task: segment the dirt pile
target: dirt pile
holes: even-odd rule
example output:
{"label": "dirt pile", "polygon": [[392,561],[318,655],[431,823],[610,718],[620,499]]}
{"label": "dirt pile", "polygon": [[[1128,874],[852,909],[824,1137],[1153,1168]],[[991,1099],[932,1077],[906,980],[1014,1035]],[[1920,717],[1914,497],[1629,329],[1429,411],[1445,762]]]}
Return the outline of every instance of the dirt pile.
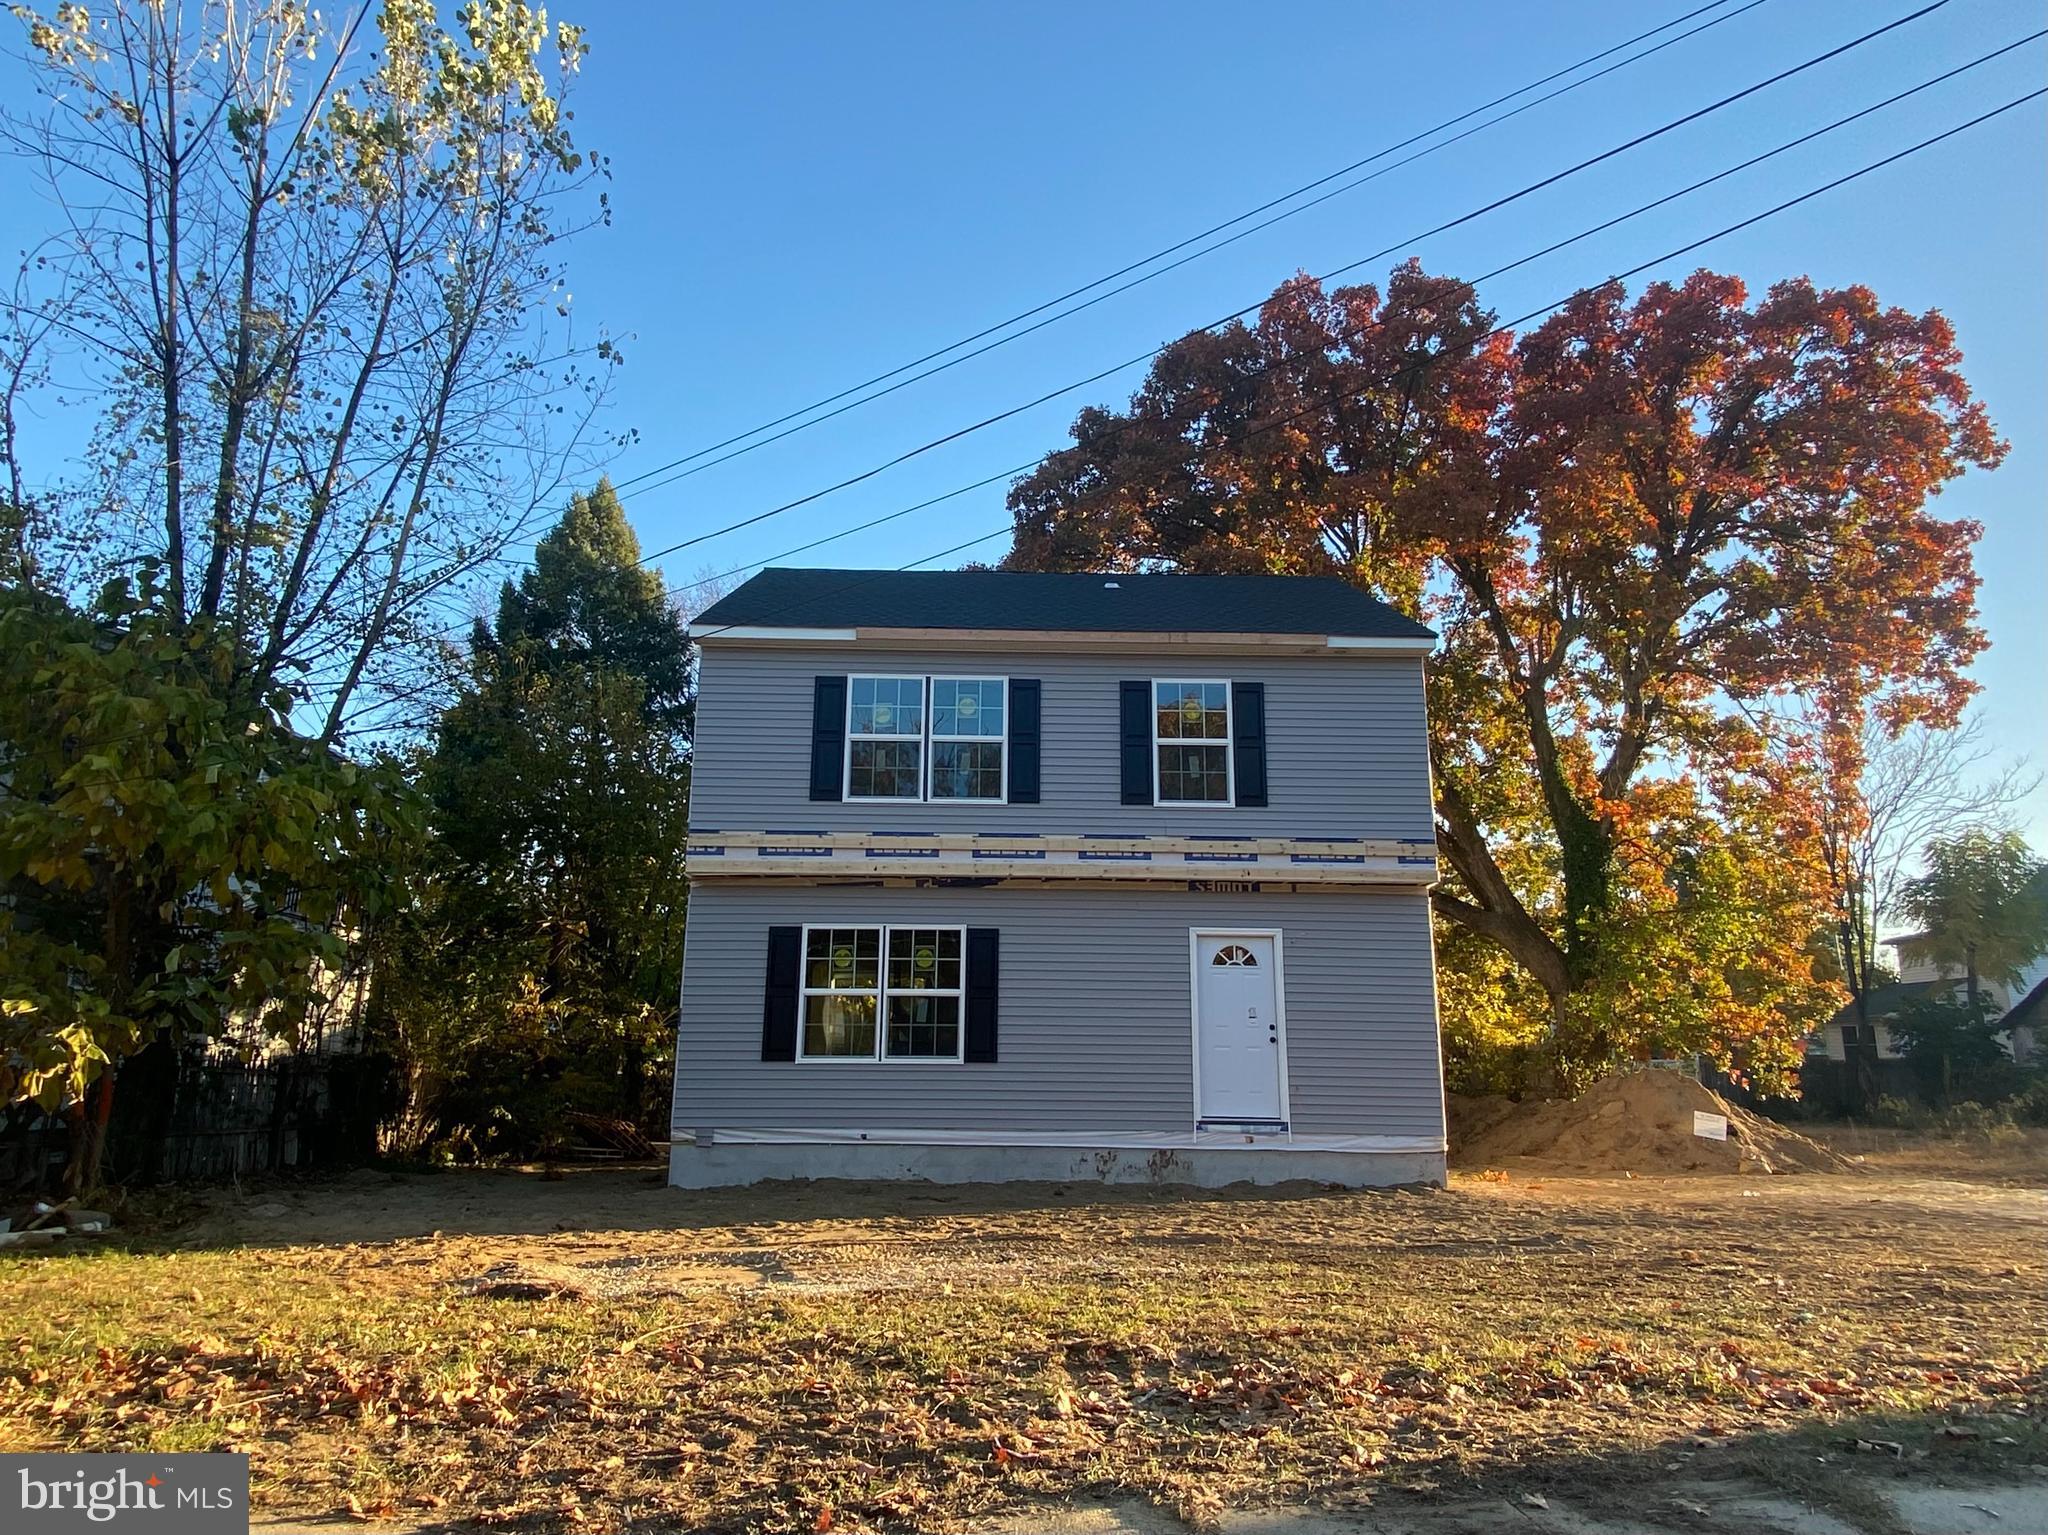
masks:
{"label": "dirt pile", "polygon": [[[1689,1076],[1674,1071],[1642,1070],[1604,1078],[1577,1099],[1516,1103],[1503,1097],[1451,1097],[1450,1137],[1453,1162],[1464,1168],[1531,1168],[1563,1173],[1663,1175],[1694,1173],[1785,1173],[1848,1170],[1848,1160],[1794,1131],[1736,1107]],[[1728,1123],[1727,1140],[1718,1140],[1695,1134],[1695,1113],[1724,1116]]]}

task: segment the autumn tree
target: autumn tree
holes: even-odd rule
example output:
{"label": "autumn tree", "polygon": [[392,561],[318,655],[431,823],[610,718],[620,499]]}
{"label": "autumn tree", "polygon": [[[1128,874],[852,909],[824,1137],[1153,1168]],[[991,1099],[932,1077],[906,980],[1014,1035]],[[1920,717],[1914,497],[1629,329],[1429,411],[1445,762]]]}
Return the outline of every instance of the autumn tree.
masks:
{"label": "autumn tree", "polygon": [[478,1150],[531,1152],[559,1131],[562,1111],[582,1109],[646,1122],[666,1099],[679,979],[694,680],[681,620],[641,553],[609,483],[574,497],[559,523],[536,547],[534,568],[503,588],[494,622],[475,625],[468,675],[420,767],[434,832],[417,872],[414,908],[392,932],[376,1013],[411,1070],[414,1123],[423,1138],[459,1138]]}
{"label": "autumn tree", "polygon": [[[1824,696],[1844,715],[1882,693],[1894,720],[1952,721],[1971,690],[1963,672],[1984,643],[1975,621],[1974,524],[1935,517],[1928,500],[1967,467],[1995,465],[2003,450],[1967,389],[1948,322],[1883,306],[1868,290],[1782,282],[1753,304],[1739,280],[1706,272],[1629,297],[1617,283],[1582,292],[1524,336],[1502,333],[1468,286],[1408,264],[1380,289],[1285,283],[1252,323],[1193,333],[1164,350],[1126,412],[1083,411],[1073,441],[1013,489],[1014,568],[1229,570],[1343,575],[1435,625],[1443,638],[1430,678],[1438,838],[1449,876],[1432,896],[1439,916],[1507,953],[1546,998],[1546,1052],[1568,1079],[1670,1038],[1666,1017],[1717,1060],[1781,1081],[1832,990],[1812,973],[1809,940],[1829,914],[1817,860],[1816,768],[1771,752],[1753,714],[1794,689]],[[1717,902],[1730,931],[1702,952],[1682,938]]]}

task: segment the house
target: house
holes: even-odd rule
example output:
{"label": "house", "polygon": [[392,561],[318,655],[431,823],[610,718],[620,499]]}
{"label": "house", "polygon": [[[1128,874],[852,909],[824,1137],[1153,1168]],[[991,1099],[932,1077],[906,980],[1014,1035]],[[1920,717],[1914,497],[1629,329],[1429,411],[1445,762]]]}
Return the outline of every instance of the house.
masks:
{"label": "house", "polygon": [[[1890,1025],[1912,1004],[1922,1000],[1965,1001],[1965,976],[1960,968],[1930,960],[1921,947],[1925,934],[1908,934],[1883,940],[1897,955],[1897,980],[1873,987],[1860,1017],[1854,1002],[1846,1005],[1807,1041],[1808,1058],[1845,1062],[1848,1045],[1860,1039],[1863,1028],[1869,1028],[1880,1063],[1905,1060]],[[2016,987],[1994,978],[1980,977],[1979,986],[1987,999],[1988,1015],[2000,1025],[2001,1042],[2017,1062],[2025,1063],[2032,1057],[2038,1038],[2042,997],[2048,994],[2048,954],[2028,966]]]}
{"label": "house", "polygon": [[696,1187],[790,1177],[1260,1182],[1306,1177],[1355,1186],[1444,1180],[1445,1130],[1428,893],[1436,871],[1422,670],[1434,635],[1338,579],[769,569],[693,621],[701,667],[689,844],[690,900],[680,1009],[671,1182]]}

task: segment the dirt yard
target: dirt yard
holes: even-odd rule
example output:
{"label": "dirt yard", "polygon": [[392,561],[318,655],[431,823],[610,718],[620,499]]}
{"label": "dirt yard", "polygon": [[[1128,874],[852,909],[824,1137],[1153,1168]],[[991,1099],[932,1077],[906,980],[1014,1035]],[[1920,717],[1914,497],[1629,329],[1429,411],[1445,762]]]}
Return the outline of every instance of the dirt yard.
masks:
{"label": "dirt yard", "polygon": [[1484,1495],[1532,1520],[1551,1499],[1693,1531],[1757,1528],[1735,1493],[1772,1488],[1857,1530],[1899,1529],[1887,1492],[1979,1476],[2022,1482],[2048,1464],[2048,1212],[2038,1188],[1998,1186],[2013,1159],[1980,1152],[1980,1181],[1924,1176],[1900,1150],[1837,1148],[1872,1169],[1829,1176],[1568,1179],[1479,1171],[1436,1193],[813,1185],[703,1194],[669,1191],[652,1171],[382,1175],[162,1204],[98,1247],[0,1256],[0,1448],[246,1448],[269,1515],[601,1531],[955,1529],[999,1519],[1029,1528],[1039,1499],[1082,1497],[1208,1524],[1226,1511],[1282,1505],[1340,1518]]}

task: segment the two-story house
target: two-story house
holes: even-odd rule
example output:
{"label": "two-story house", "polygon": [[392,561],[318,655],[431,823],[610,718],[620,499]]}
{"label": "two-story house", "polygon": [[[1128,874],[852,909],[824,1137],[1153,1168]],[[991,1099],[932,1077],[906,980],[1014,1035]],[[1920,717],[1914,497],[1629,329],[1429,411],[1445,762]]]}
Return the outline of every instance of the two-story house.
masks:
{"label": "two-story house", "polygon": [[1433,634],[1338,579],[769,569],[696,618],[701,667],[688,856],[691,881],[677,1055],[672,1183],[698,1187],[791,1177],[1260,1182],[1306,1177],[1360,1186],[1444,1179],[1445,1129],[1428,892],[1436,873],[1423,669]]}

